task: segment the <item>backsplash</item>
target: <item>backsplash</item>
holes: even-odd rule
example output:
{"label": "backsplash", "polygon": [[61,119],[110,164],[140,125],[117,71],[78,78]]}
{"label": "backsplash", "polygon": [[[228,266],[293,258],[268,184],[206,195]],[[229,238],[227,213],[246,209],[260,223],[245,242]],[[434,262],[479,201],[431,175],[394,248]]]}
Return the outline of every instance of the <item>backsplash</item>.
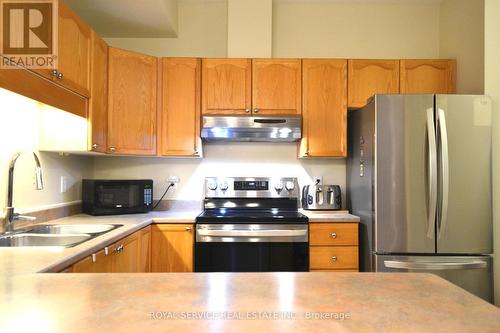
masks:
{"label": "backsplash", "polygon": [[167,185],[167,177],[178,176],[181,182],[164,198],[171,200],[193,200],[198,201],[203,199],[203,179],[208,176],[266,176],[297,177],[300,185],[312,184],[312,176],[322,176],[324,184],[339,184],[344,191],[345,185],[346,164],[345,159],[324,158],[304,159],[297,159],[297,145],[293,143],[212,143],[204,145],[204,159],[182,158],[100,157],[94,158],[94,178],[150,178],[154,180],[154,198],[159,199]]}

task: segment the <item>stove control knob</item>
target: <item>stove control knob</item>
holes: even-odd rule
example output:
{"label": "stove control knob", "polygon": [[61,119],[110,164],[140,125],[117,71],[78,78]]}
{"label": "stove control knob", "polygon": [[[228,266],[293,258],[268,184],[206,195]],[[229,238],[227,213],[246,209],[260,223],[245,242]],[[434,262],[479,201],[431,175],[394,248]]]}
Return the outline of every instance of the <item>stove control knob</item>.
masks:
{"label": "stove control knob", "polygon": [[287,181],[285,185],[286,190],[291,191],[293,191],[295,187],[295,186],[294,182],[290,181]]}
{"label": "stove control knob", "polygon": [[219,188],[223,191],[226,191],[228,188],[229,187],[227,182],[223,182],[219,184]]}
{"label": "stove control knob", "polygon": [[283,182],[280,181],[276,183],[275,182],[274,187],[275,189],[278,193],[282,191],[284,187],[284,186]]}
{"label": "stove control knob", "polygon": [[213,181],[211,181],[207,183],[207,186],[209,190],[216,190],[217,188],[217,183]]}

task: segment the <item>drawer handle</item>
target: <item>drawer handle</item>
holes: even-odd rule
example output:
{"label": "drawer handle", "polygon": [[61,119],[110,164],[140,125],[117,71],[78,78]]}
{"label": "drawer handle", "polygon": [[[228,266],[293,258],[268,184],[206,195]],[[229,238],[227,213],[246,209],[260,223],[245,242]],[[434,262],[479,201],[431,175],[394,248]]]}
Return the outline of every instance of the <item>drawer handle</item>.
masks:
{"label": "drawer handle", "polygon": [[337,260],[337,256],[332,256],[331,258],[333,262],[336,262]]}
{"label": "drawer handle", "polygon": [[332,232],[334,233],[331,233],[331,237],[334,239],[338,238],[337,237],[337,236],[336,232]]}
{"label": "drawer handle", "polygon": [[191,232],[190,231],[193,229],[190,227],[185,227],[185,231]]}

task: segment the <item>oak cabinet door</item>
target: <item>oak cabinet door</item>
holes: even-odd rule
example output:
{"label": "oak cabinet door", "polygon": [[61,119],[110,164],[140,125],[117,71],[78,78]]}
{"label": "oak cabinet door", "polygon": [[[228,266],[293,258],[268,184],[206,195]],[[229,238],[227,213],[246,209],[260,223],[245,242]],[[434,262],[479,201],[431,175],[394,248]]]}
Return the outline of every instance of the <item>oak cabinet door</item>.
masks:
{"label": "oak cabinet door", "polygon": [[139,272],[151,272],[151,225],[139,231],[140,242],[139,261]]}
{"label": "oak cabinet door", "polygon": [[456,92],[456,60],[400,60],[400,92],[404,94],[407,93],[432,94],[452,94]]}
{"label": "oak cabinet door", "polygon": [[111,272],[112,268],[112,258],[108,255],[104,252],[106,251],[102,250],[98,252],[93,256],[89,256],[76,263],[72,267],[72,273],[102,273]]}
{"label": "oak cabinet door", "polygon": [[112,248],[113,261],[113,265],[112,272],[122,273],[141,272],[141,264],[140,260],[141,246],[140,242],[141,240],[140,234],[141,233],[137,232],[116,243]]}
{"label": "oak cabinet door", "polygon": [[301,93],[302,89],[301,82],[302,76],[301,69],[301,59],[254,59],[252,65],[252,113],[255,115],[300,115],[302,111],[301,102]]}
{"label": "oak cabinet door", "polygon": [[201,148],[200,131],[200,60],[192,58],[164,58],[162,61],[162,101],[160,131],[160,154],[166,156],[199,156]]}
{"label": "oak cabinet door", "polygon": [[141,155],[156,155],[157,84],[157,58],[146,55],[109,47],[109,65],[108,126],[108,152],[120,154]]}
{"label": "oak cabinet door", "polygon": [[360,108],[367,104],[367,99],[376,94],[399,94],[399,60],[348,60],[348,108]]}
{"label": "oak cabinet door", "polygon": [[62,77],[56,79],[58,83],[86,97],[90,97],[90,80],[91,48],[91,40],[92,30],[83,20],[61,1],[59,1],[58,9],[59,11],[58,32],[58,64],[57,69]]}
{"label": "oak cabinet door", "polygon": [[347,107],[347,61],[338,59],[334,60],[323,60],[303,59],[303,127],[304,131],[299,154],[302,157],[346,157]]}
{"label": "oak cabinet door", "polygon": [[252,63],[250,59],[202,59],[202,114],[207,115],[214,115],[218,114],[225,115],[236,115],[249,114],[251,107],[251,67]]}
{"label": "oak cabinet door", "polygon": [[89,101],[89,112],[88,116],[89,120],[89,150],[97,152],[106,152],[107,143],[108,103],[108,46],[105,41],[101,38],[93,31],[92,34],[92,43],[91,54],[92,58],[91,73],[91,97]]}
{"label": "oak cabinet door", "polygon": [[193,265],[194,229],[192,224],[158,224],[152,226],[152,272],[193,272]]}

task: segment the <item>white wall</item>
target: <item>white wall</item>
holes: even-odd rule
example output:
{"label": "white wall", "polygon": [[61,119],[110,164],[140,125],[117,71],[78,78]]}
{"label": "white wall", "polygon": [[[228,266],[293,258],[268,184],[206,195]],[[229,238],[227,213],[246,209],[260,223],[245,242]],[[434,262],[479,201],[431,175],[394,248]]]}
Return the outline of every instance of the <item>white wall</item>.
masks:
{"label": "white wall", "polygon": [[[63,157],[55,153],[49,153],[39,152],[44,178],[44,190],[35,192],[33,183],[35,162],[30,152],[20,156],[16,164],[14,188],[14,206],[21,211],[44,209],[81,199],[81,179],[92,175],[92,158],[88,157],[68,156]],[[51,113],[57,109],[41,105],[42,104],[6,90],[0,89],[0,99],[1,103],[0,116],[0,161],[0,212],[6,206],[8,167],[12,155],[19,150],[29,152],[38,150],[40,136],[41,110],[47,110]],[[60,192],[60,176],[66,176],[68,190],[64,193]],[[76,116],[64,112],[71,119]],[[84,118],[80,123],[85,123]]]}
{"label": "white wall", "polygon": [[272,14],[273,0],[254,0],[250,1],[244,0],[228,0],[228,57],[235,57],[270,58],[272,54]]}
{"label": "white wall", "polygon": [[445,0],[441,3],[440,12],[440,50],[439,55],[443,58],[457,58],[457,93],[468,94],[484,94],[484,0]]}
{"label": "white wall", "polygon": [[273,8],[273,57],[323,57],[346,58],[437,58],[439,54],[439,1],[381,1],[359,0],[334,0],[330,1],[318,0],[305,1],[275,0]]}
{"label": "white wall", "polygon": [[174,175],[179,176],[181,180],[176,189],[167,195],[166,199],[191,200],[201,200],[203,196],[203,178],[211,176],[274,176],[278,177],[297,176],[301,185],[312,183],[312,176],[322,176],[324,184],[338,184],[345,188],[345,161],[341,159],[297,159],[297,145],[292,143],[226,143],[204,145],[204,159],[196,159],[108,157],[100,157],[95,159],[95,177],[112,178],[151,178],[155,181],[154,197],[159,198],[167,186],[167,178]]}
{"label": "white wall", "polygon": [[227,1],[223,0],[216,0],[194,1],[182,1],[178,3],[179,16],[178,19],[178,38],[105,38],[109,45],[157,56],[184,57],[227,57]]}
{"label": "white wall", "polygon": [[493,173],[493,202],[494,234],[494,252],[496,257],[494,261],[494,279],[495,301],[497,305],[500,305],[500,262],[499,258],[500,254],[500,60],[500,40],[497,35],[500,30],[500,1],[496,0],[485,0],[485,93],[491,96],[493,100]]}

